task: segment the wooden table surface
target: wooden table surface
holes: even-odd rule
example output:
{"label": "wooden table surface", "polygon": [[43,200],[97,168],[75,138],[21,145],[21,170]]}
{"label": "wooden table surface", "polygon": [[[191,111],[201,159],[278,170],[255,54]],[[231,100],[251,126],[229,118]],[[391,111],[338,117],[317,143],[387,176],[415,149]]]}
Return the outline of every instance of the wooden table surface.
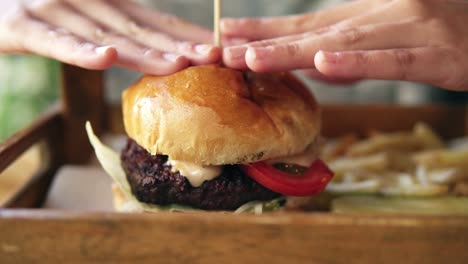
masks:
{"label": "wooden table surface", "polygon": [[257,216],[214,213],[170,213],[148,214],[82,213],[66,213],[47,211],[20,211],[2,210],[0,214],[0,263],[224,263],[408,263],[468,263],[468,217],[428,217],[312,214],[292,213]]}

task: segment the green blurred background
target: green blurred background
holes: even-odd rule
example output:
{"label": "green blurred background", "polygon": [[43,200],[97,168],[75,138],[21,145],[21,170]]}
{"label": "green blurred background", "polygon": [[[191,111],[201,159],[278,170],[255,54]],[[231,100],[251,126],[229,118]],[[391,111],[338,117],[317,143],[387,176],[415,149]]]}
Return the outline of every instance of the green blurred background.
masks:
{"label": "green blurred background", "polygon": [[47,59],[41,57],[28,55],[2,55],[0,58],[0,141],[5,139],[20,129],[26,126],[48,107],[54,103],[58,98],[60,70],[60,63],[53,60]]}

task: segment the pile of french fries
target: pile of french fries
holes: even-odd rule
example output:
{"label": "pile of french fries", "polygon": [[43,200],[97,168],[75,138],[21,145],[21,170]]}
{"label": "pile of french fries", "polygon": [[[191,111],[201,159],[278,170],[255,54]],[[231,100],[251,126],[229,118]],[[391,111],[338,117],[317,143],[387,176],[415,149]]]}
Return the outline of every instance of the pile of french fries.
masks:
{"label": "pile of french fries", "polygon": [[354,135],[347,135],[337,139],[324,142],[321,148],[321,157],[335,173],[334,179],[327,187],[327,191],[334,194],[377,194],[385,196],[412,197],[428,197],[445,195],[468,196],[468,147],[449,147],[430,127],[423,123],[415,124],[413,131],[392,133],[383,133],[376,131],[372,131],[367,138],[361,139]]}

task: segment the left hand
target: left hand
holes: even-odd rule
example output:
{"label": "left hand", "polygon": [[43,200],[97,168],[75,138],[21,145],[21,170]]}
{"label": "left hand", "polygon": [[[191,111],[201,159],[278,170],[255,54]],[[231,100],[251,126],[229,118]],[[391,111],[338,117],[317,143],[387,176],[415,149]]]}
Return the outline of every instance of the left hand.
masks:
{"label": "left hand", "polygon": [[261,72],[282,71],[298,69],[315,69],[328,78],[346,80],[351,79],[382,79],[418,81],[453,90],[468,90],[468,1],[446,0],[356,0],[330,9],[307,14],[272,18],[248,19],[224,19],[222,26],[225,36],[246,38],[258,41],[243,45],[227,48],[224,52],[224,64],[234,68],[247,68]]}
{"label": "left hand", "polygon": [[144,7],[131,0],[14,0],[10,1],[2,0],[0,4],[0,53],[32,53],[48,57],[84,68],[91,69],[104,69],[117,65],[145,73],[158,75],[171,74],[192,65],[215,63],[219,62],[221,55],[220,49],[209,44],[213,38],[212,32],[204,28],[187,22],[177,17]]}

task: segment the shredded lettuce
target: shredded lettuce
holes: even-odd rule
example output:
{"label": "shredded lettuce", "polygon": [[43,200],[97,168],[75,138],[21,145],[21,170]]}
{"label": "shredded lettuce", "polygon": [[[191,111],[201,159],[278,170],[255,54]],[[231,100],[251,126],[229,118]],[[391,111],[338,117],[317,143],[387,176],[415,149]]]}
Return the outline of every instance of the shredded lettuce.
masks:
{"label": "shredded lettuce", "polygon": [[243,205],[237,209],[234,213],[248,213],[261,214],[267,212],[272,212],[277,211],[282,209],[286,201],[286,197],[281,197],[268,201],[255,201],[249,202]]}
{"label": "shredded lettuce", "polygon": [[[121,212],[149,212],[172,211],[182,212],[195,211],[200,211],[202,210],[186,206],[175,204],[164,206],[140,202],[133,194],[126,178],[126,175],[122,167],[119,154],[110,148],[104,145],[94,133],[90,122],[86,122],[86,129],[90,142],[94,149],[98,160],[105,171],[117,184],[127,200],[118,210]],[[234,213],[239,213],[248,212],[258,214],[280,210],[285,202],[285,196],[268,201],[253,201],[245,204],[238,208]]]}

